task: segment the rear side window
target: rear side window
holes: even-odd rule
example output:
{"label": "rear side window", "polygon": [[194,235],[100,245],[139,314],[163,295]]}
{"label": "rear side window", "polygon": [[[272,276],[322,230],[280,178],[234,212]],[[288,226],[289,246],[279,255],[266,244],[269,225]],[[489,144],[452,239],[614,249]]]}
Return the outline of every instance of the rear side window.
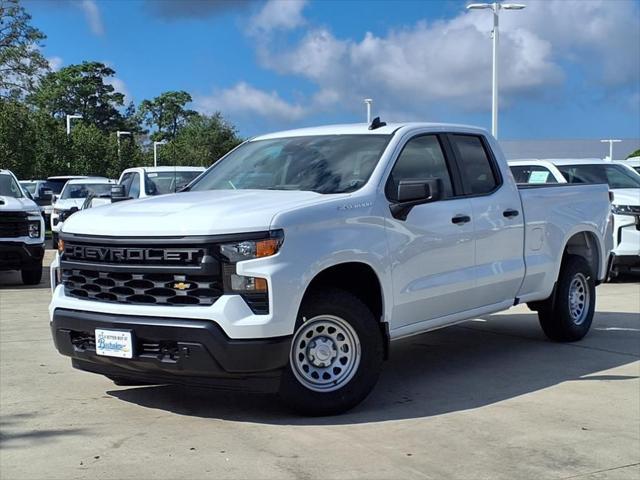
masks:
{"label": "rear side window", "polygon": [[536,165],[521,165],[517,166],[511,166],[510,169],[514,176],[516,183],[521,184],[541,184],[558,183],[556,179],[549,169],[545,167]]}
{"label": "rear side window", "polygon": [[441,198],[448,198],[453,196],[452,184],[446,161],[438,139],[435,135],[425,135],[413,138],[406,143],[393,168],[386,187],[387,198],[396,200],[398,185],[401,180],[424,180],[436,178],[440,180]]}
{"label": "rear side window", "polygon": [[487,194],[495,190],[499,183],[481,139],[479,136],[454,134],[449,136],[457,155],[465,182],[473,195]]}

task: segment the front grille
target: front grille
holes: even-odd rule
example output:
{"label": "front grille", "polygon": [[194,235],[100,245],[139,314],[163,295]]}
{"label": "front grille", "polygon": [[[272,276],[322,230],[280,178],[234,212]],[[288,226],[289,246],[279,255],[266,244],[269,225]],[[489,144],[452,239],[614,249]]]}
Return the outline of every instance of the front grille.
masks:
{"label": "front grille", "polygon": [[28,236],[28,222],[26,213],[22,212],[0,212],[0,237],[5,238],[12,238],[24,236]]}
{"label": "front grille", "polygon": [[66,295],[74,298],[105,302],[142,305],[179,306],[211,306],[224,292],[220,261],[215,245],[200,246],[160,243],[151,241],[120,246],[103,241],[81,242],[65,239],[64,251],[61,257],[62,281]]}
{"label": "front grille", "polygon": [[212,305],[223,293],[223,287],[220,281],[215,280],[208,276],[187,274],[110,272],[93,269],[84,268],[80,269],[62,269],[62,279],[66,295],[77,298],[120,303],[148,305],[196,305],[205,306]]}

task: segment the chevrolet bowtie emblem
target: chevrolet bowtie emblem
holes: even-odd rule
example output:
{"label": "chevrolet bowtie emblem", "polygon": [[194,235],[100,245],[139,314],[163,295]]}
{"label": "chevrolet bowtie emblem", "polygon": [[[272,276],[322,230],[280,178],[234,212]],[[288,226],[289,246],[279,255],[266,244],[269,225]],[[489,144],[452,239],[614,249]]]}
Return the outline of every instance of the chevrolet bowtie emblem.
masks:
{"label": "chevrolet bowtie emblem", "polygon": [[184,290],[188,289],[191,285],[189,283],[179,282],[180,283],[175,283],[173,286],[174,289],[179,290]]}

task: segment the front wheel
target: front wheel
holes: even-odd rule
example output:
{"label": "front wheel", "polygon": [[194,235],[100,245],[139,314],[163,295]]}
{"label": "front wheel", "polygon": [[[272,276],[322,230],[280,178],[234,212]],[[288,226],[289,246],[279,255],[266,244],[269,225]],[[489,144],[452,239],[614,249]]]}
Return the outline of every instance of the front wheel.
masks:
{"label": "front wheel", "polygon": [[382,332],[377,321],[369,309],[356,297],[344,291],[332,289],[310,295],[303,303],[291,347],[289,364],[283,376],[280,388],[280,396],[295,410],[308,415],[333,415],[347,411],[363,401],[373,388],[379,376],[384,356],[384,344]]}
{"label": "front wheel", "polygon": [[538,311],[539,320],[544,333],[552,340],[562,342],[570,342],[580,340],[588,333],[593,319],[595,306],[595,282],[589,266],[582,257],[570,255],[566,257],[562,265],[557,285],[554,301],[549,300],[545,301],[545,305]]}

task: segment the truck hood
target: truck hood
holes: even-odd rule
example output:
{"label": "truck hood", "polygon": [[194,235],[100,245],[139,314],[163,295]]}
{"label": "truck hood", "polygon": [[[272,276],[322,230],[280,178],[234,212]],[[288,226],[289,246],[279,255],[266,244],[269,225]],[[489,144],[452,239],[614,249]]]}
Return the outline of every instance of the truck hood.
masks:
{"label": "truck hood", "polygon": [[614,199],[612,203],[615,205],[623,205],[640,206],[640,188],[628,188],[626,189],[616,189],[612,190],[614,194]]}
{"label": "truck hood", "polygon": [[33,201],[25,197],[23,198],[16,198],[9,196],[0,196],[0,211],[24,211],[35,210],[39,211],[41,209]]}
{"label": "truck hood", "polygon": [[268,230],[275,215],[286,210],[320,202],[332,197],[312,192],[297,191],[231,190],[215,190],[200,192],[187,192],[119,202],[78,212],[65,221],[61,231],[68,233],[113,236],[179,236],[210,235]]}

